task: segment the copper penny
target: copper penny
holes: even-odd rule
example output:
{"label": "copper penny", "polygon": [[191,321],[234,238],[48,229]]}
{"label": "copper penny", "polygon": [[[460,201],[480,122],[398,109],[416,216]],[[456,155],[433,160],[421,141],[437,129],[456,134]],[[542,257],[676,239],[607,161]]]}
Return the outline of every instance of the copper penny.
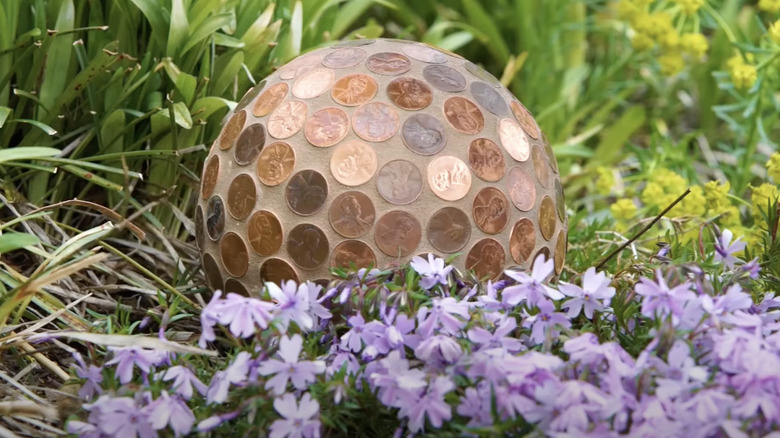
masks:
{"label": "copper penny", "polygon": [[410,110],[419,110],[428,106],[432,102],[433,94],[431,88],[422,81],[411,77],[396,78],[387,85],[387,94],[389,98],[394,104],[403,109]]}
{"label": "copper penny", "polygon": [[365,194],[357,191],[349,191],[341,194],[335,198],[329,210],[329,219],[332,226],[336,232],[345,237],[350,238],[357,238],[369,231],[374,224],[376,213],[372,200]]}
{"label": "copper penny", "polygon": [[498,234],[505,228],[509,221],[510,215],[509,206],[509,202],[504,194],[496,188],[492,187],[486,187],[479,191],[473,202],[472,212],[476,225],[483,231],[488,234]]}
{"label": "copper penny", "polygon": [[323,58],[322,63],[326,68],[338,69],[352,67],[363,61],[367,55],[366,51],[360,48],[356,48],[348,48],[340,49],[330,53]]}
{"label": "copper penny", "polygon": [[553,172],[558,173],[557,161],[553,151],[553,149],[545,134],[542,132],[542,142],[546,156],[547,156],[548,162],[552,168]]}
{"label": "copper penny", "polygon": [[278,139],[285,139],[297,133],[304,125],[307,115],[307,107],[305,103],[298,101],[288,101],[277,108],[269,117],[267,124],[267,130],[270,135]]}
{"label": "copper penny", "polygon": [[376,257],[372,249],[366,244],[360,241],[354,240],[348,240],[340,243],[334,248],[330,261],[330,266],[333,268],[354,268],[358,269],[376,266]]}
{"label": "copper penny", "polygon": [[229,120],[222,131],[219,144],[221,150],[228,150],[234,145],[244,126],[246,120],[247,114],[243,109],[242,111],[235,113]]}
{"label": "copper penny", "polygon": [[551,176],[551,171],[543,151],[538,147],[533,147],[531,154],[535,172],[537,179],[543,188],[549,188]]}
{"label": "copper penny", "polygon": [[247,234],[250,245],[255,252],[262,256],[270,256],[276,253],[281,247],[283,239],[283,231],[282,226],[278,218],[271,211],[262,210],[253,214],[248,223],[248,230]]}
{"label": "copper penny", "polygon": [[355,47],[363,46],[367,45],[372,44],[377,40],[373,39],[356,39],[354,40],[349,40],[341,41],[332,46],[332,48]]}
{"label": "copper penny", "polygon": [[528,211],[532,209],[536,200],[536,186],[533,180],[525,170],[519,167],[512,167],[508,173],[507,189],[510,197],[515,207],[522,211]]}
{"label": "copper penny", "polygon": [[470,238],[472,227],[468,215],[463,211],[455,207],[444,207],[435,212],[431,217],[427,227],[427,236],[429,241],[434,248],[445,253],[453,253],[458,251],[464,247]]}
{"label": "copper penny", "polygon": [[249,255],[247,247],[242,238],[237,233],[229,232],[224,235],[220,241],[220,253],[223,265],[225,269],[231,276],[239,278],[245,275],[249,266]]}
{"label": "copper penny", "polygon": [[420,44],[413,44],[403,47],[402,51],[407,55],[414,59],[428,63],[437,64],[446,63],[448,59],[446,55],[436,49]]}
{"label": "copper penny", "polygon": [[377,175],[377,187],[378,191],[383,198],[389,202],[396,205],[405,205],[410,203],[417,199],[422,191],[423,184],[422,175],[418,167],[406,160],[395,160],[386,164],[382,167]]}
{"label": "copper penny", "polygon": [[219,176],[220,162],[218,155],[213,155],[208,161],[203,171],[201,187],[201,195],[203,200],[207,199],[212,195]]}
{"label": "copper penny", "polygon": [[397,131],[399,127],[399,115],[395,110],[386,104],[379,102],[372,102],[362,106],[355,111],[352,118],[352,122],[353,128],[357,135],[364,140],[372,142],[382,142],[387,140],[393,136]]}
{"label": "copper penny", "polygon": [[242,109],[248,105],[251,101],[255,99],[265,87],[266,83],[265,79],[247,91],[234,108],[234,112]]}
{"label": "copper penny", "polygon": [[304,73],[293,83],[292,90],[293,95],[301,99],[308,99],[316,97],[322,94],[331,88],[335,79],[335,74],[332,69],[322,68],[317,68]]}
{"label": "copper penny", "polygon": [[249,126],[243,131],[239,137],[234,150],[234,158],[237,165],[247,165],[253,163],[260,154],[265,144],[266,132],[264,126],[260,122]]}
{"label": "copper penny", "polygon": [[308,216],[314,214],[322,208],[328,195],[328,187],[325,177],[320,173],[314,170],[306,169],[299,172],[292,176],[287,185],[285,195],[287,204],[292,211],[302,216]]}
{"label": "copper penny", "polygon": [[467,60],[464,64],[464,68],[470,73],[479,79],[483,81],[487,82],[497,88],[503,86],[498,79],[486,70],[480,66],[473,63]]}
{"label": "copper penny", "polygon": [[505,101],[495,89],[495,88],[483,82],[476,81],[471,83],[470,88],[472,95],[479,105],[491,113],[498,115],[503,115],[508,113],[509,109]]}
{"label": "copper penny", "polygon": [[497,241],[490,238],[479,240],[470,250],[466,258],[465,266],[467,270],[473,270],[476,276],[480,279],[495,279],[499,277],[503,271],[506,256],[502,245]]}
{"label": "copper penny", "polygon": [[433,65],[423,68],[423,77],[436,88],[442,91],[449,92],[459,92],[465,90],[467,82],[464,76],[456,70],[443,65]]}
{"label": "copper penny", "polygon": [[456,96],[446,100],[444,104],[444,114],[451,126],[457,131],[461,133],[471,135],[477,134],[484,128],[484,116],[475,104],[469,100],[460,96]]}
{"label": "copper penny", "polygon": [[289,90],[287,83],[282,82],[272,86],[262,93],[256,102],[253,108],[253,115],[257,117],[264,117],[273,111],[284,99],[287,95]]}
{"label": "copper penny", "polygon": [[465,197],[471,187],[471,173],[463,161],[453,156],[439,156],[429,163],[427,173],[428,183],[432,191],[440,198],[449,201],[456,201]]}
{"label": "copper penny", "polygon": [[248,297],[249,293],[245,286],[239,281],[233,278],[230,278],[225,281],[224,286],[224,291],[227,295],[227,293],[235,293],[244,296]]}
{"label": "copper penny", "polygon": [[234,178],[229,187],[227,198],[228,210],[231,216],[238,220],[243,220],[250,214],[255,205],[257,198],[257,190],[255,182],[249,174],[240,174]]}
{"label": "copper penny", "polygon": [[560,180],[556,179],[555,182],[555,196],[556,200],[555,201],[557,213],[561,221],[565,221],[565,201],[563,189]]}
{"label": "copper penny", "polygon": [[293,149],[285,142],[275,142],[264,148],[261,153],[257,162],[257,167],[256,172],[261,182],[269,186],[275,186],[279,184],[287,178],[293,170],[295,163],[295,154]]}
{"label": "copper penny", "polygon": [[366,61],[366,65],[369,70],[375,73],[383,75],[399,75],[405,73],[411,69],[411,62],[409,58],[399,53],[389,52],[382,52],[370,56]]}
{"label": "copper penny", "polygon": [[412,151],[421,155],[435,155],[445,147],[447,139],[443,124],[435,117],[425,113],[410,116],[404,123],[402,130],[402,137],[403,141]]}
{"label": "copper penny", "polygon": [[479,138],[472,141],[469,147],[469,163],[476,176],[488,182],[497,182],[504,176],[506,164],[503,153],[499,148],[492,140],[485,138]]}
{"label": "copper penny", "polygon": [[196,206],[196,211],[194,224],[196,241],[197,248],[201,250],[201,251],[205,250],[205,220],[203,210],[200,206]]}
{"label": "copper penny", "polygon": [[376,81],[370,76],[363,74],[354,74],[345,76],[336,81],[331,92],[332,98],[338,103],[345,106],[354,106],[362,104],[369,101],[376,95],[378,88]]}
{"label": "copper penny", "polygon": [[287,248],[291,259],[295,264],[304,269],[315,269],[327,260],[329,253],[329,244],[325,233],[319,228],[312,224],[299,224],[292,229],[289,234],[287,240]]}
{"label": "copper penny", "polygon": [[210,198],[206,210],[206,230],[210,239],[214,241],[218,240],[223,234],[225,222],[225,209],[223,201],[221,197],[215,195]]}
{"label": "copper penny", "polygon": [[411,214],[407,212],[398,210],[394,210],[387,213],[380,218],[377,222],[375,230],[375,240],[378,247],[386,254],[392,257],[407,256],[413,253],[419,245],[422,235],[422,229],[418,220]]}
{"label": "copper penny", "polygon": [[319,55],[304,55],[296,58],[284,66],[279,71],[279,77],[283,80],[289,80],[294,79],[311,70],[318,68],[322,62],[322,57]]}
{"label": "copper penny", "polygon": [[336,108],[324,108],[314,113],[307,121],[304,130],[305,136],[309,142],[315,146],[326,147],[334,145],[343,139],[347,134],[349,130],[349,119],[347,115],[343,110]]}
{"label": "copper penny", "polygon": [[525,263],[532,253],[535,247],[536,235],[536,227],[532,220],[525,218],[521,218],[513,227],[510,234],[509,248],[511,256],[514,261],[519,264]]}
{"label": "copper penny", "polygon": [[377,168],[377,157],[374,149],[370,146],[357,140],[353,140],[338,145],[334,150],[330,160],[330,170],[336,180],[341,183],[348,186],[356,186],[364,184],[372,178]]}
{"label": "copper penny", "polygon": [[564,232],[561,230],[558,234],[555,247],[555,252],[553,256],[555,269],[556,274],[560,274],[564,266],[565,261],[565,257],[567,246],[567,238]]}
{"label": "copper penny", "polygon": [[539,139],[540,131],[533,117],[527,109],[519,102],[514,100],[510,102],[510,106],[517,121],[527,134],[535,139]]}
{"label": "copper penny", "polygon": [[209,286],[212,290],[221,290],[223,287],[222,276],[220,270],[216,261],[211,254],[207,253],[203,255],[203,268],[207,282]]}
{"label": "copper penny", "polygon": [[542,199],[539,210],[539,225],[542,236],[548,241],[552,239],[556,224],[556,215],[554,203],[549,196],[544,196]]}
{"label": "copper penny", "polygon": [[266,282],[274,282],[272,283],[280,284],[285,281],[292,280],[298,282],[299,278],[294,268],[286,261],[276,258],[269,258],[261,265],[260,272],[261,281]]}
{"label": "copper penny", "polygon": [[550,252],[548,248],[546,247],[542,247],[534,256],[533,260],[532,269],[540,255],[544,254],[544,260],[549,260],[550,258]]}
{"label": "copper penny", "polygon": [[528,137],[519,125],[509,119],[502,119],[499,123],[499,136],[501,143],[510,156],[517,161],[522,162],[526,161],[530,155],[530,145]]}

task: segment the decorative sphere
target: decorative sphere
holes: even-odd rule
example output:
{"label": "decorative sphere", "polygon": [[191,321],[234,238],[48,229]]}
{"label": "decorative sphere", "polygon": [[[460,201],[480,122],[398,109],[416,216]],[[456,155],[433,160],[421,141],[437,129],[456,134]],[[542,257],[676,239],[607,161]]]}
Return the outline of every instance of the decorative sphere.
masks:
{"label": "decorative sphere", "polygon": [[458,56],[421,43],[385,39],[348,41],[297,57],[248,91],[230,115],[205,163],[195,220],[198,244],[209,287],[247,294],[261,290],[264,281],[328,279],[331,267],[386,267],[428,252],[443,257],[457,253],[456,268],[474,271],[478,278],[497,278],[505,268],[515,264],[527,269],[540,253],[554,259],[556,274],[562,270],[567,244],[567,224],[562,187],[552,149],[530,113],[498,80],[482,68]]}

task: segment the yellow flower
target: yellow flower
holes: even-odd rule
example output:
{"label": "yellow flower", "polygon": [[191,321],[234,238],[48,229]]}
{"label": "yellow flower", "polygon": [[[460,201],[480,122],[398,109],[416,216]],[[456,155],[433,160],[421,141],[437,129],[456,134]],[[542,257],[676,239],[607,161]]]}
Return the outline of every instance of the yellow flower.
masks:
{"label": "yellow flower", "polygon": [[769,35],[771,40],[775,42],[776,44],[780,44],[780,20],[778,20],[771,24],[769,29],[768,34]]}
{"label": "yellow flower", "polygon": [[764,11],[771,13],[775,13],[780,11],[780,0],[760,0],[758,4],[758,8]]}
{"label": "yellow flower", "polygon": [[667,32],[673,32],[674,28],[671,15],[664,12],[657,12],[650,14],[641,14],[633,20],[632,25],[638,33],[643,33],[651,37],[657,37]]}
{"label": "yellow flower", "polygon": [[757,79],[757,71],[755,66],[743,64],[737,66],[731,70],[732,81],[737,89],[747,89],[751,87]]}
{"label": "yellow flower", "polygon": [[770,157],[766,164],[766,168],[768,169],[768,173],[771,178],[776,182],[780,182],[780,153],[774,152]]}
{"label": "yellow flower", "polygon": [[655,41],[649,36],[643,33],[636,33],[631,41],[632,46],[636,51],[640,52],[650,50],[655,46]]}
{"label": "yellow flower", "polygon": [[675,215],[702,216],[706,210],[706,199],[703,193],[702,187],[697,185],[690,188],[690,193],[674,208]]}
{"label": "yellow flower", "polygon": [[658,60],[660,65],[662,75],[671,76],[675,75],[684,69],[684,60],[681,54],[676,52],[674,53],[669,53],[661,55]]}
{"label": "yellow flower", "polygon": [[630,0],[620,0],[617,4],[616,8],[618,18],[629,21],[633,20],[637,15],[641,14],[641,10],[640,7]]}
{"label": "yellow flower", "polygon": [[687,33],[682,35],[680,43],[682,50],[686,53],[697,59],[701,58],[708,51],[708,43],[705,37],[700,33]]}
{"label": "yellow flower", "polygon": [[704,0],[674,0],[681,8],[684,13],[688,15],[692,15],[696,13],[704,4]]}
{"label": "yellow flower", "polygon": [[729,227],[738,226],[742,224],[740,216],[739,210],[736,206],[732,205],[727,205],[722,211],[719,221],[722,226]]}
{"label": "yellow flower", "polygon": [[658,201],[665,195],[663,187],[659,184],[655,182],[648,182],[645,187],[641,194],[640,198],[642,202],[646,205],[659,206]]}
{"label": "yellow flower", "polygon": [[609,168],[604,167],[597,168],[598,177],[596,181],[596,189],[598,193],[605,196],[609,195],[615,186],[615,180],[613,172]]}
{"label": "yellow flower", "polygon": [[657,40],[660,46],[668,50],[672,50],[677,49],[680,44],[680,36],[676,30],[672,29],[659,35]]}
{"label": "yellow flower", "polygon": [[751,187],[752,191],[751,197],[752,211],[754,219],[759,220],[763,217],[762,211],[766,212],[767,208],[779,195],[778,190],[776,185],[768,183],[765,183],[757,187]]}
{"label": "yellow flower", "polygon": [[609,208],[616,220],[621,221],[627,221],[635,217],[637,212],[637,208],[631,199],[624,198],[620,199]]}
{"label": "yellow flower", "polygon": [[719,214],[725,211],[732,204],[728,199],[728,193],[730,189],[730,182],[728,181],[720,185],[718,181],[709,181],[704,186],[704,194],[708,210],[710,210],[711,214]]}
{"label": "yellow flower", "polygon": [[652,180],[656,182],[662,185],[662,186],[667,193],[671,193],[675,195],[675,197],[681,195],[687,184],[686,179],[673,171],[663,168],[655,170]]}

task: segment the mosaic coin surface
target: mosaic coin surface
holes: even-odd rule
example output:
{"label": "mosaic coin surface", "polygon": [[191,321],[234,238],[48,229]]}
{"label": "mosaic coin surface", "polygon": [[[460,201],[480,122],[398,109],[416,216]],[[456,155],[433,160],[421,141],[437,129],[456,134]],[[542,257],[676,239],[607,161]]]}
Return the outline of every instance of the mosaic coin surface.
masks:
{"label": "mosaic coin surface", "polygon": [[275,142],[264,148],[258,159],[256,172],[258,177],[263,184],[270,186],[274,186],[278,185],[288,177],[292,171],[295,165],[295,155],[294,151],[290,145],[284,142]]}
{"label": "mosaic coin surface", "polygon": [[206,163],[201,181],[201,193],[202,199],[207,199],[212,195],[218,180],[219,174],[220,161],[218,155],[213,155]]}
{"label": "mosaic coin surface", "polygon": [[411,214],[405,211],[395,210],[387,213],[378,220],[376,227],[375,239],[378,246],[384,253],[390,256],[407,256],[413,253],[417,248],[421,240],[422,234],[422,229],[418,220]]}
{"label": "mosaic coin surface", "polygon": [[379,172],[377,176],[377,189],[381,196],[387,201],[395,205],[406,205],[416,200],[421,194],[423,187],[422,175],[418,167],[409,161],[403,160],[394,160],[384,165]]}
{"label": "mosaic coin surface", "polygon": [[390,100],[399,107],[406,110],[420,110],[428,106],[432,101],[433,97],[433,93],[431,89],[424,81],[410,77],[396,78],[387,85],[387,93]]}
{"label": "mosaic coin surface", "polygon": [[243,128],[246,121],[246,112],[242,110],[234,114],[229,120],[222,132],[219,141],[220,150],[229,150],[235,143]]}
{"label": "mosaic coin surface", "polygon": [[239,136],[234,151],[234,158],[236,163],[240,165],[246,165],[254,163],[265,145],[266,135],[265,127],[258,122],[247,127]]}
{"label": "mosaic coin surface", "polygon": [[352,117],[353,128],[357,135],[364,140],[371,142],[382,142],[387,140],[393,136],[398,130],[400,121],[399,115],[396,111],[386,104],[379,102],[372,102],[359,107],[354,113]]}
{"label": "mosaic coin surface", "polygon": [[360,105],[369,101],[377,94],[378,86],[376,80],[369,76],[364,74],[353,74],[341,78],[334,84],[331,94],[332,98],[338,103],[345,106],[353,106]]}
{"label": "mosaic coin surface", "polygon": [[263,117],[271,113],[283,100],[287,95],[289,91],[289,87],[287,83],[282,82],[272,86],[262,93],[254,105],[252,112],[255,117]]}
{"label": "mosaic coin surface", "polygon": [[373,72],[382,75],[399,75],[405,73],[411,69],[411,62],[409,58],[399,53],[389,52],[382,52],[370,56],[366,63],[367,68]]}
{"label": "mosaic coin surface", "polygon": [[356,240],[347,240],[340,243],[335,247],[331,256],[330,266],[334,268],[348,268],[354,265],[357,269],[364,268],[368,268],[376,265],[376,257],[372,249],[364,242]]}
{"label": "mosaic coin surface", "polygon": [[510,253],[513,260],[519,264],[523,264],[528,260],[536,246],[536,226],[529,218],[521,218],[513,227],[510,236]]}
{"label": "mosaic coin surface", "polygon": [[472,209],[474,221],[481,230],[488,234],[499,234],[507,225],[510,218],[509,202],[501,190],[494,187],[486,187],[479,191],[474,200]]}
{"label": "mosaic coin surface", "polygon": [[453,97],[445,101],[443,109],[445,116],[453,129],[463,134],[474,135],[479,133],[484,128],[484,116],[477,106],[471,101],[465,98],[459,97]]}
{"label": "mosaic coin surface", "polygon": [[402,130],[402,134],[403,142],[413,151],[421,155],[435,155],[445,147],[447,139],[445,129],[441,122],[435,117],[424,113],[422,114],[416,114],[408,118],[404,123]]}
{"label": "mosaic coin surface", "polygon": [[221,197],[215,195],[210,198],[206,210],[206,227],[207,233],[210,239],[216,241],[222,236],[225,224],[225,210],[224,203]]}
{"label": "mosaic coin surface", "polygon": [[249,256],[246,244],[240,236],[232,231],[224,235],[220,240],[220,251],[221,257],[225,270],[231,275],[235,277],[243,277],[247,272],[249,265]]}
{"label": "mosaic coin surface", "polygon": [[306,122],[304,131],[307,139],[312,145],[322,147],[332,146],[338,143],[346,136],[349,131],[349,119],[346,112],[338,108],[324,108],[314,113]]}
{"label": "mosaic coin surface", "polygon": [[438,250],[447,253],[457,252],[464,247],[470,238],[472,227],[468,215],[463,211],[455,207],[444,207],[436,211],[431,217],[427,229],[427,236],[432,246]]}
{"label": "mosaic coin surface", "polygon": [[462,198],[467,194],[471,187],[471,173],[463,161],[453,156],[440,156],[430,162],[427,170],[429,187],[439,198],[449,201],[456,201]]}
{"label": "mosaic coin surface", "polygon": [[358,186],[363,184],[370,180],[376,172],[377,166],[377,157],[373,148],[365,143],[358,141],[349,141],[341,144],[335,148],[330,160],[330,170],[336,180],[341,183],[347,186]]}
{"label": "mosaic coin surface", "polygon": [[504,176],[506,169],[506,164],[503,153],[499,148],[492,140],[485,138],[479,138],[472,141],[469,147],[469,163],[476,176],[488,182],[495,182],[500,180]]}
{"label": "mosaic coin surface", "polygon": [[273,137],[279,139],[285,139],[297,133],[303,126],[306,120],[307,112],[307,107],[305,103],[298,101],[288,101],[280,106],[272,112],[268,119],[267,128],[269,134]]}
{"label": "mosaic coin surface", "polygon": [[503,271],[505,262],[505,251],[502,245],[494,239],[487,238],[479,241],[470,249],[466,258],[465,268],[469,270],[473,270],[478,279],[495,279],[499,277]]}
{"label": "mosaic coin surface", "polygon": [[325,67],[336,69],[342,69],[356,66],[366,58],[367,52],[361,48],[354,47],[350,48],[345,48],[331,52],[323,58],[322,63]]}
{"label": "mosaic coin surface", "polygon": [[269,258],[263,262],[260,268],[260,276],[262,281],[273,282],[279,284],[285,281],[291,280],[299,283],[300,280],[294,268],[290,263],[278,258]]}
{"label": "mosaic coin surface", "polygon": [[228,190],[228,199],[227,197],[228,211],[232,217],[239,220],[245,219],[250,213],[254,207],[257,199],[257,187],[252,177],[247,174],[239,174],[232,181]]}
{"label": "mosaic coin surface", "polygon": [[281,223],[276,215],[270,211],[262,210],[253,214],[248,223],[248,229],[247,234],[250,245],[255,252],[262,256],[270,256],[278,252],[282,245],[283,241],[283,229]]}
{"label": "mosaic coin surface", "polygon": [[310,270],[314,269],[322,264],[328,259],[329,253],[329,242],[324,232],[318,227],[312,224],[303,223],[296,226],[291,230],[287,238],[287,249],[293,262],[301,268]]}
{"label": "mosaic coin surface", "polygon": [[308,216],[314,214],[322,208],[328,195],[328,188],[327,181],[321,173],[311,169],[307,169],[299,172],[292,176],[286,187],[285,197],[287,204],[292,211],[302,216]]}
{"label": "mosaic coin surface", "polygon": [[350,238],[357,238],[367,233],[372,227],[375,221],[376,213],[374,205],[370,198],[362,192],[356,191],[349,191],[341,194],[335,198],[329,210],[329,219],[332,226],[336,232],[345,237]]}
{"label": "mosaic coin surface", "polygon": [[467,82],[465,78],[461,73],[454,69],[443,65],[432,65],[426,67],[423,71],[424,78],[434,87],[442,91],[453,93],[462,91],[466,89]]}

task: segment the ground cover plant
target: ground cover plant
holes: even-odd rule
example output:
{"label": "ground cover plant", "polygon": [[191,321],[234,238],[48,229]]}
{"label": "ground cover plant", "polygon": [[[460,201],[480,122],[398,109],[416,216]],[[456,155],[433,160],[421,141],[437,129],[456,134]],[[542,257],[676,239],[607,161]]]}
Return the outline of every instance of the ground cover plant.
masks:
{"label": "ground cover plant", "polygon": [[[780,2],[775,0],[548,0],[544,1],[262,0],[0,0],[0,413],[2,436],[236,436],[266,434],[273,436],[659,436],[774,437],[780,429],[780,245],[777,238],[780,122]],[[301,52],[342,39],[380,36],[420,40],[457,52],[490,70],[529,107],[554,146],[566,192],[570,229],[567,266],[559,279],[551,279],[551,262],[540,258],[530,272],[510,270],[499,281],[479,282],[440,259],[414,259],[410,265],[387,270],[339,271],[327,287],[307,283],[267,286],[263,300],[208,292],[199,269],[191,218],[202,162],[226,115],[248,87]]]}

